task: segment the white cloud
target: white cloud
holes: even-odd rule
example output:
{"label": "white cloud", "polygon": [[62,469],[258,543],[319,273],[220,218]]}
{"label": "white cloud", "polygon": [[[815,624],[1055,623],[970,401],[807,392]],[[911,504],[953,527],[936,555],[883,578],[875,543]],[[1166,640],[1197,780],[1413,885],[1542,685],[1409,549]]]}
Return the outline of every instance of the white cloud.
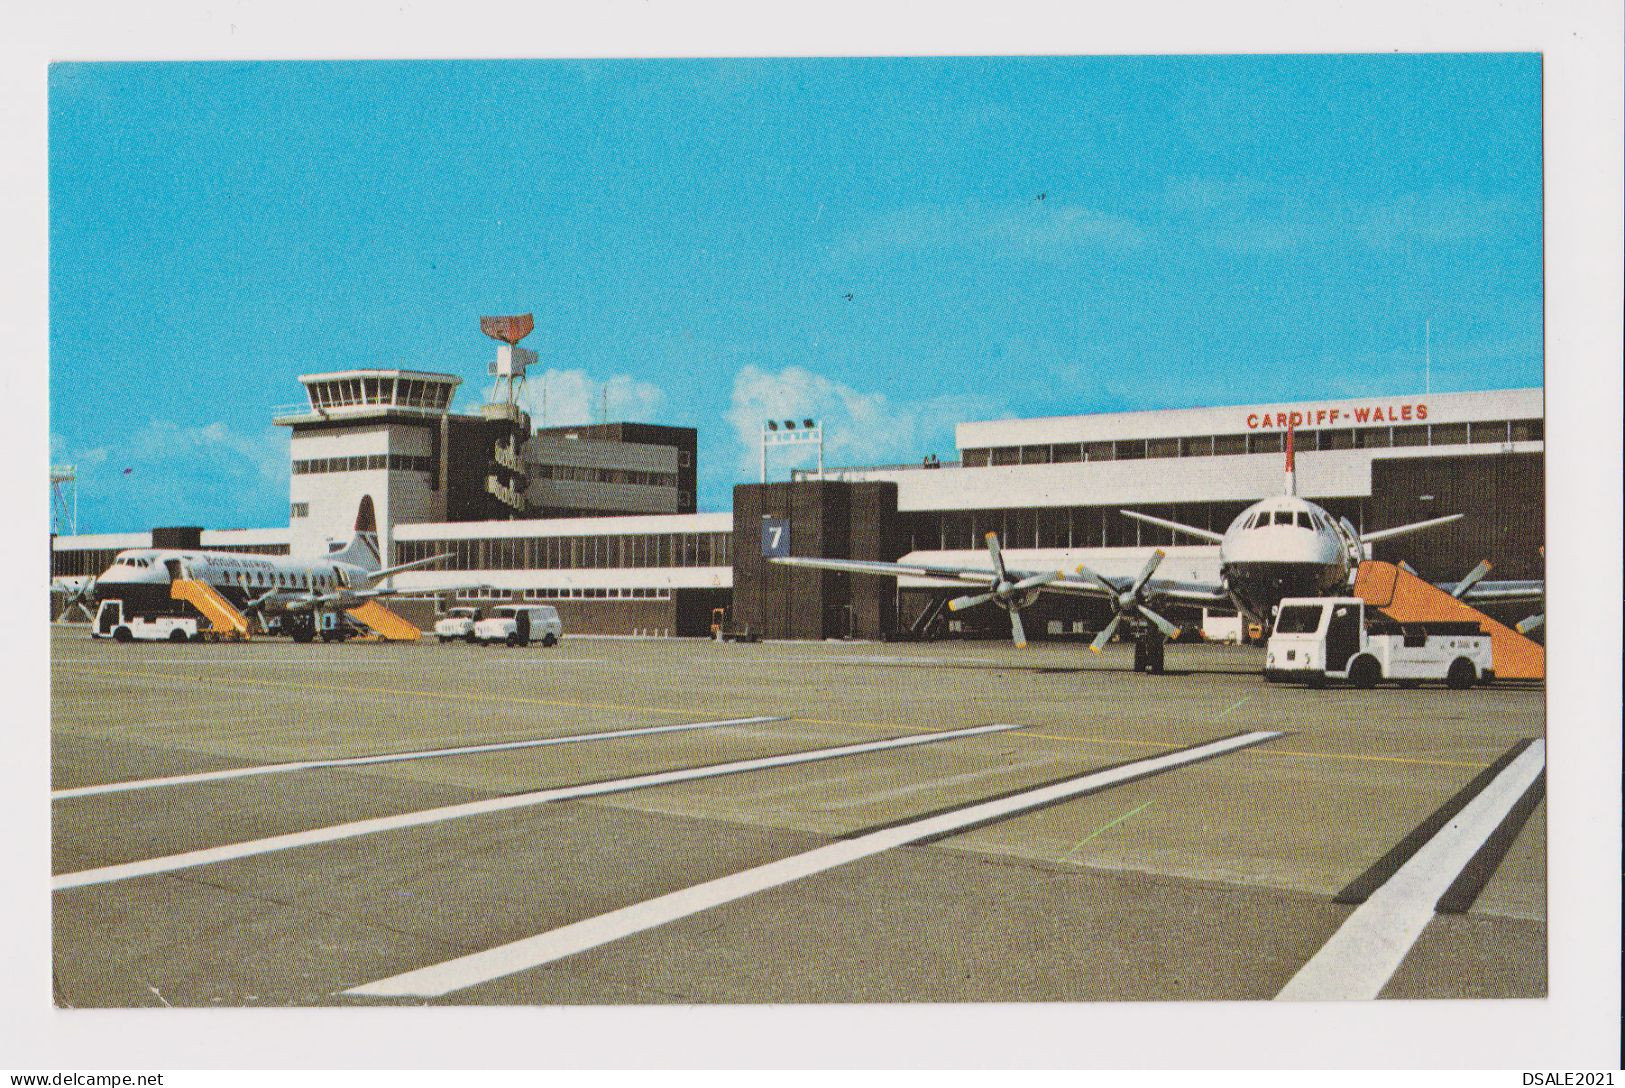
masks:
{"label": "white cloud", "polygon": [[624,375],[614,375],[606,379],[595,378],[580,369],[550,370],[529,375],[519,398],[520,404],[531,416],[535,426],[564,426],[608,421],[653,422],[665,403],[665,394],[658,386]]}
{"label": "white cloud", "polygon": [[[911,402],[898,402],[884,393],[860,390],[794,365],[774,373],[747,364],[736,376],[727,417],[738,445],[737,468],[749,474],[759,463],[761,426],[769,419],[816,419],[823,425],[826,467],[915,462],[927,452],[951,457],[953,424],[963,420],[996,416],[1001,412],[989,398],[962,394],[946,394]],[[813,455],[796,456],[794,446],[773,454],[772,468],[782,473],[785,464],[801,464]]]}

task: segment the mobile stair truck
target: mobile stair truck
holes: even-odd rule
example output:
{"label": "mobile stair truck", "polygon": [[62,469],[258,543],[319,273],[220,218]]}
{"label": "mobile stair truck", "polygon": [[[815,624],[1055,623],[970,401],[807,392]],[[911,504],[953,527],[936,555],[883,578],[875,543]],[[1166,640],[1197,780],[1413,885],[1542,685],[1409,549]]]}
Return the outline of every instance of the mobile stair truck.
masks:
{"label": "mobile stair truck", "polygon": [[1393,681],[1403,686],[1436,681],[1458,690],[1494,679],[1491,640],[1477,623],[1462,621],[1399,623],[1372,609],[1368,615],[1366,601],[1357,597],[1331,598],[1286,598],[1280,604],[1273,633],[1267,644],[1266,679],[1273,682],[1296,681],[1319,687],[1328,680],[1346,681],[1355,688],[1371,688],[1380,681]]}

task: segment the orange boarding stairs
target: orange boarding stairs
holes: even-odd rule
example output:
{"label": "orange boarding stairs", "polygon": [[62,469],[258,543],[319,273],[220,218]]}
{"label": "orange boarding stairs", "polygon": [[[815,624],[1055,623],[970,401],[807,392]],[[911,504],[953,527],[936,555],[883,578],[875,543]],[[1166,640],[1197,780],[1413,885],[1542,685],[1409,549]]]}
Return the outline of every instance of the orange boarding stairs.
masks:
{"label": "orange boarding stairs", "polygon": [[346,610],[349,616],[374,632],[377,637],[387,641],[418,641],[422,636],[418,627],[374,599],[354,608]]}
{"label": "orange boarding stairs", "polygon": [[1406,569],[1390,563],[1369,560],[1359,563],[1353,594],[1400,623],[1421,623],[1443,621],[1477,622],[1491,638],[1493,666],[1497,679],[1544,680],[1545,653],[1542,646]]}
{"label": "orange boarding stairs", "polygon": [[186,601],[210,621],[212,633],[218,637],[245,640],[250,638],[249,620],[212,587],[204,582],[184,577],[171,579],[170,594],[172,599]]}

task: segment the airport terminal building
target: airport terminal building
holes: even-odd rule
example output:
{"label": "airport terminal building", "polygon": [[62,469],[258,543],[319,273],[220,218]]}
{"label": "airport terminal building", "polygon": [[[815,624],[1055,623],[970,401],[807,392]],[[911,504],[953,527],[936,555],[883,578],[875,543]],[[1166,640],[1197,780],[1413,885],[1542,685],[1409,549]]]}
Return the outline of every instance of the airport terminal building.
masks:
{"label": "airport terminal building", "polygon": [[[448,408],[459,378],[429,372],[376,369],[305,375],[306,403],[277,411],[276,422],[291,429],[290,525],[284,528],[65,536],[53,540],[53,575],[96,575],[120,548],[171,545],[277,553],[319,553],[324,538],[348,536],[361,497],[372,496],[386,557],[394,564],[449,553],[444,565],[397,576],[396,610],[425,625],[452,600],[436,588],[484,584],[456,603],[534,600],[557,604],[568,633],[705,635],[718,608],[732,629],[767,638],[893,637],[927,630],[1008,633],[1002,614],[988,607],[945,618],[935,606],[946,593],[921,583],[778,566],[764,556],[764,526],[790,555],[986,564],[984,534],[997,531],[1013,567],[1042,570],[1085,561],[1108,573],[1137,569],[1150,545],[1170,548],[1161,576],[1216,577],[1217,550],[1120,515],[1122,507],[1220,532],[1248,504],[1282,490],[1284,432],[1294,427],[1299,492],[1365,531],[1461,512],[1455,524],[1377,545],[1376,558],[1405,561],[1433,580],[1456,579],[1487,557],[1500,578],[1542,578],[1544,530],[1543,394],[1539,388],[966,422],[956,426],[960,461],[799,471],[786,483],[738,484],[731,512],[696,513],[696,431],[626,422],[536,429],[513,403],[484,405],[477,415]],[[1097,631],[1107,612],[1094,602],[1051,593],[1030,612],[1034,637],[1079,636]]]}

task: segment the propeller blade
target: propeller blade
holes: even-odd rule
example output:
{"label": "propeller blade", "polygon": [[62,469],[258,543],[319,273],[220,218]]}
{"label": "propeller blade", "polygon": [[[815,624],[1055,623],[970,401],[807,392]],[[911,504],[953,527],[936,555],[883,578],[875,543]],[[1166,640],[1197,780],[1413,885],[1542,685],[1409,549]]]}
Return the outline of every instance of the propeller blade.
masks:
{"label": "propeller blade", "polygon": [[1095,583],[1107,592],[1114,604],[1119,596],[1119,591],[1115,586],[1101,575],[1080,563],[1076,569],[1079,575]]}
{"label": "propeller blade", "polygon": [[1160,548],[1152,553],[1145,566],[1133,584],[1129,592],[1131,596],[1137,595],[1141,589],[1149,580],[1165,557],[1167,553]]}
{"label": "propeller blade", "polygon": [[1121,614],[1116,614],[1108,624],[1095,638],[1090,645],[1091,651],[1097,654],[1101,652],[1106,644],[1108,644],[1122,620]]}
{"label": "propeller blade", "polygon": [[998,581],[1003,582],[1007,580],[1005,566],[997,535],[995,532],[989,531],[986,535],[986,539]]}
{"label": "propeller blade", "polygon": [[1544,626],[1544,614],[1536,614],[1521,621],[1515,625],[1515,630],[1521,634],[1527,634]]}
{"label": "propeller blade", "polygon": [[1452,596],[1459,599],[1479,581],[1483,579],[1491,569],[1492,565],[1487,559],[1481,561],[1450,591]]}
{"label": "propeller blade", "polygon": [[994,594],[991,592],[955,598],[949,601],[947,606],[949,610],[955,612],[988,602],[994,598]]}
{"label": "propeller blade", "polygon": [[1025,648],[1027,644],[1024,627],[1020,615],[1020,609],[1011,608],[1008,613],[1010,620],[1014,645],[1018,648]]}
{"label": "propeller blade", "polygon": [[1169,639],[1177,639],[1179,632],[1179,628],[1146,606],[1140,604],[1137,611],[1160,630]]}
{"label": "propeller blade", "polygon": [[1027,578],[1015,584],[1012,588],[1013,592],[1021,592],[1042,586],[1058,580],[1065,575],[1063,571],[1053,571]]}

